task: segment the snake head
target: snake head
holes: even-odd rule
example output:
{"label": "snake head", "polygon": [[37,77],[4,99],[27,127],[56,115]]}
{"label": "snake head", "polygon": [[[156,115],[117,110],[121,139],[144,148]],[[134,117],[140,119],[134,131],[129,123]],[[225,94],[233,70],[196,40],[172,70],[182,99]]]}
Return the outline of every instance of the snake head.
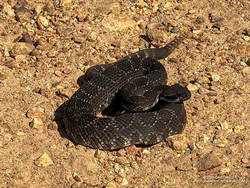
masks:
{"label": "snake head", "polygon": [[191,97],[191,93],[190,92],[187,88],[182,86],[178,84],[174,84],[176,85],[168,86],[162,90],[163,91],[160,96],[160,100],[161,100],[172,103],[179,103],[189,99]]}

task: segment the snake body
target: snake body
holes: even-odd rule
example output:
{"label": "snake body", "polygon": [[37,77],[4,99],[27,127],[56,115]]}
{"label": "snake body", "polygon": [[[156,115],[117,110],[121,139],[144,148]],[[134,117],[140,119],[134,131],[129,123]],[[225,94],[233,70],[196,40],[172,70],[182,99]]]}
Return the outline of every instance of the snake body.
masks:
{"label": "snake body", "polygon": [[[183,102],[190,97],[190,92],[184,87],[177,84],[172,86],[166,85],[167,74],[164,67],[158,60],[166,57],[185,39],[186,34],[179,36],[162,48],[153,48],[141,50],[126,56],[111,64],[98,65],[94,66],[87,70],[81,81],[80,87],[65,104],[63,115],[64,128],[69,139],[78,144],[96,149],[107,150],[113,150],[122,148],[131,145],[151,145],[160,142],[170,135],[181,133],[184,128],[186,121],[186,114]],[[103,117],[98,117],[97,114],[102,112],[113,104],[114,98],[120,100],[118,106],[123,109],[118,115]]]}

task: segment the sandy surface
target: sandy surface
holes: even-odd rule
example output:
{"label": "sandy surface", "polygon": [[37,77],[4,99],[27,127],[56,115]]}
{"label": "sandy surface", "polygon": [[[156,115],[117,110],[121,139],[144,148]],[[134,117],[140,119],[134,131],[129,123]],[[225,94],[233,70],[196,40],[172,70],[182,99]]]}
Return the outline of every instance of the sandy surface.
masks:
{"label": "sandy surface", "polygon": [[[250,187],[250,83],[250,0],[223,0],[219,1],[191,0],[170,1],[158,0],[135,0],[131,1],[99,0],[39,0],[29,1],[5,0],[0,2],[0,171],[0,187],[6,188],[17,187],[51,188],[58,187],[138,187]],[[138,148],[134,146],[114,152],[97,151],[81,146],[75,146],[68,140],[60,136],[54,118],[54,111],[78,89],[77,78],[93,65],[113,62],[118,58],[135,51],[152,46],[162,46],[187,29],[192,31],[193,35],[189,38],[168,58],[161,61],[168,71],[170,84],[177,83],[187,85],[192,92],[192,98],[185,103],[188,117],[188,122],[182,135],[176,136],[167,141],[148,148]],[[151,43],[145,40],[142,36],[147,36]]]}

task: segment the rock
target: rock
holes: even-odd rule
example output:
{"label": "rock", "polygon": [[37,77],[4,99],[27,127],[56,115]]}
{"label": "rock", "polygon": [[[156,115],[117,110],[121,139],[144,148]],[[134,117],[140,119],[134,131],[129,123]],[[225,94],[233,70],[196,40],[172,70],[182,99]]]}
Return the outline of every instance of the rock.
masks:
{"label": "rock", "polygon": [[71,5],[72,4],[72,0],[62,0],[61,2],[61,6],[66,7]]}
{"label": "rock", "polygon": [[49,26],[49,20],[46,18],[42,16],[39,16],[37,20],[37,25],[38,23],[39,28],[43,29]]}
{"label": "rock", "polygon": [[24,42],[28,43],[33,44],[32,36],[30,36],[30,34],[26,32],[22,33],[22,35],[18,41],[19,42]]}
{"label": "rock", "polygon": [[219,157],[217,156],[213,153],[208,153],[202,157],[199,161],[198,166],[198,171],[203,171],[210,170],[214,168],[219,167],[222,163]]}
{"label": "rock", "polygon": [[31,53],[34,49],[34,46],[32,44],[24,42],[19,42],[15,43],[15,44],[10,52],[10,55],[14,56],[23,55],[27,55]]}
{"label": "rock", "polygon": [[72,148],[75,147],[74,143],[70,142],[66,144],[67,149],[68,148]]}
{"label": "rock", "polygon": [[111,31],[118,31],[125,30],[129,28],[134,28],[136,25],[136,21],[127,16],[121,16],[123,15],[118,16],[110,15],[103,19],[102,24],[105,28]]}
{"label": "rock", "polygon": [[97,150],[96,151],[94,155],[94,157],[95,157],[101,161],[104,161],[105,158],[107,158],[107,153],[105,151]]}
{"label": "rock", "polygon": [[25,62],[26,58],[27,60],[27,55],[17,55],[16,57],[15,55],[15,59],[16,61],[15,60],[16,63]]}
{"label": "rock", "polygon": [[186,137],[185,138],[182,134],[179,134],[175,135],[168,137],[168,140],[167,138],[169,146],[174,150],[176,150],[180,151],[185,150],[188,146],[187,140]]}
{"label": "rock", "polygon": [[246,67],[247,66],[246,62],[242,61],[240,61],[240,65]]}
{"label": "rock", "polygon": [[128,182],[126,178],[123,178],[120,184],[120,185],[124,186],[128,185]]}
{"label": "rock", "polygon": [[125,150],[127,155],[133,155],[134,156],[139,154],[141,150],[141,149],[133,145],[132,146],[126,147]]}
{"label": "rock", "polygon": [[152,41],[159,42],[166,41],[168,39],[168,35],[166,31],[164,30],[165,26],[159,23],[151,23],[146,26],[146,34],[148,38]]}
{"label": "rock", "polygon": [[57,96],[69,98],[71,95],[71,93],[69,89],[59,88],[56,92]]}
{"label": "rock", "polygon": [[61,77],[62,76],[62,72],[58,70],[57,69],[54,73],[56,76]]}
{"label": "rock", "polygon": [[0,74],[0,80],[5,80],[7,77],[5,74],[1,73]]}
{"label": "rock", "polygon": [[38,107],[34,107],[30,109],[29,109],[26,114],[27,117],[32,118],[40,118],[44,115],[45,111],[44,108]]}
{"label": "rock", "polygon": [[118,163],[114,163],[114,170],[119,176],[123,177],[127,176],[126,175],[125,169],[121,167]]}
{"label": "rock", "polygon": [[97,40],[97,33],[96,32],[92,32],[88,35],[87,39],[91,42],[93,42]]}
{"label": "rock", "polygon": [[14,17],[15,15],[15,13],[11,6],[7,3],[4,3],[3,6],[2,11],[4,12],[9,16]]}
{"label": "rock", "polygon": [[39,118],[33,118],[33,119],[30,124],[30,127],[33,128],[38,129],[42,128],[44,124],[43,123],[41,119]]}
{"label": "rock", "polygon": [[246,76],[250,75],[250,67],[245,67],[242,71],[243,75]]}
{"label": "rock", "polygon": [[28,22],[30,19],[32,15],[31,16],[31,11],[28,9],[24,7],[20,7],[16,9],[15,8],[16,17],[18,21],[23,22]]}
{"label": "rock", "polygon": [[133,169],[139,169],[139,166],[137,162],[136,161],[132,161],[130,165]]}
{"label": "rock", "polygon": [[36,159],[34,163],[38,166],[41,167],[46,167],[54,164],[52,160],[48,154],[46,153],[45,153],[42,155],[37,159]]}
{"label": "rock", "polygon": [[243,38],[245,41],[249,41],[250,39],[250,37],[248,36],[243,36]]}
{"label": "rock", "polygon": [[200,88],[195,85],[196,84],[189,83],[187,86],[188,90],[191,91],[196,91]]}
{"label": "rock", "polygon": [[221,121],[220,126],[222,130],[226,130],[229,129],[229,126],[227,122],[222,122]]}
{"label": "rock", "polygon": [[243,129],[244,131],[245,127],[244,125],[239,125],[237,126],[232,130],[236,133],[238,133],[242,132]]}
{"label": "rock", "polygon": [[26,134],[24,132],[20,131],[19,131],[15,134],[18,136],[24,136]]}
{"label": "rock", "polygon": [[[38,15],[43,11],[44,7],[44,5],[41,5],[37,4],[34,10],[35,10],[35,14]],[[46,8],[47,8],[47,7],[46,6]]]}
{"label": "rock", "polygon": [[198,34],[202,33],[201,32],[201,30],[193,30],[192,32],[197,35]]}
{"label": "rock", "polygon": [[107,188],[116,188],[116,187],[115,183],[111,182],[110,182],[104,187]]}
{"label": "rock", "polygon": [[114,179],[114,180],[117,184],[121,184],[123,179],[122,177],[118,176],[117,175]]}
{"label": "rock", "polygon": [[151,152],[149,150],[145,149],[142,151],[143,156],[144,155],[150,155]]}
{"label": "rock", "polygon": [[220,80],[220,76],[216,74],[212,73],[211,72],[211,77],[212,81],[215,81],[216,82]]}
{"label": "rock", "polygon": [[221,174],[227,174],[231,171],[229,167],[223,167],[225,168],[221,168],[220,171]]}
{"label": "rock", "polygon": [[72,176],[74,180],[78,182],[82,182],[82,180],[80,176],[75,172],[73,172]]}

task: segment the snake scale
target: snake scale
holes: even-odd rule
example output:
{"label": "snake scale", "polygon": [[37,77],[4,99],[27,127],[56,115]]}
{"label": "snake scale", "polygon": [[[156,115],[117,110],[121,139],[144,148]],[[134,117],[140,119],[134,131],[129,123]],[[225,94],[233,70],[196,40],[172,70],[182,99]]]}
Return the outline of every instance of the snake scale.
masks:
{"label": "snake scale", "polygon": [[[81,81],[80,88],[73,94],[69,100],[65,102],[62,118],[67,137],[74,142],[91,148],[105,150],[116,150],[131,145],[152,145],[162,141],[168,136],[181,133],[185,126],[186,122],[186,114],[183,101],[189,99],[191,95],[187,88],[177,84],[170,86],[166,84],[167,74],[164,67],[158,60],[165,58],[188,36],[184,34],[177,37],[164,47],[160,48],[156,48],[144,49],[126,56],[113,63],[93,66],[87,70]],[[112,105],[122,109],[117,115],[100,117],[96,115],[102,112]],[[119,102],[114,103],[115,99]]]}

